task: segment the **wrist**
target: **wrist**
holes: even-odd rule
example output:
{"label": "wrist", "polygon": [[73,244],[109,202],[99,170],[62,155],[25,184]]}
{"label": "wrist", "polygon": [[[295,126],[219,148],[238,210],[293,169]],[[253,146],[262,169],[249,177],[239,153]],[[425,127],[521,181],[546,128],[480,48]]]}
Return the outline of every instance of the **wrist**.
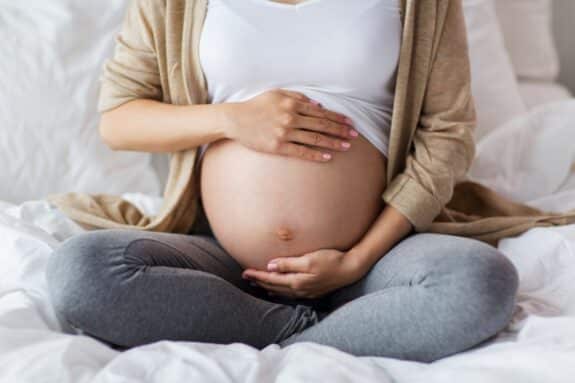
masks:
{"label": "wrist", "polygon": [[222,133],[224,138],[233,139],[237,139],[237,128],[238,114],[240,109],[243,104],[242,102],[227,102],[225,103],[217,104],[219,108],[218,115],[221,119],[219,124],[222,128]]}
{"label": "wrist", "polygon": [[361,278],[362,276],[366,274],[373,264],[369,262],[369,257],[366,256],[366,254],[355,248],[351,248],[346,254],[346,261],[348,265],[351,274],[357,279]]}
{"label": "wrist", "polygon": [[401,213],[388,204],[382,211],[380,215],[372,227],[364,237],[349,250],[350,254],[365,268],[369,269],[383,256],[400,241],[413,231],[413,225]]}

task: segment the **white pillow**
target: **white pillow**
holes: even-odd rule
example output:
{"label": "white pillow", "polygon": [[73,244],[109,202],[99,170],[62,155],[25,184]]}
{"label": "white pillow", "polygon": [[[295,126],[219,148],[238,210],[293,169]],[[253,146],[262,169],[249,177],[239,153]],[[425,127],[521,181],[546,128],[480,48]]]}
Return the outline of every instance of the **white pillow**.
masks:
{"label": "white pillow", "polygon": [[463,0],[466,21],[472,77],[472,90],[475,100],[478,118],[478,122],[475,135],[477,141],[516,116],[523,114],[527,111],[518,88],[517,79],[504,43],[502,33],[498,23],[493,0]]}
{"label": "white pillow", "polygon": [[112,151],[101,140],[98,130],[99,115],[96,110],[100,76],[104,60],[111,55],[115,36],[123,18],[126,2],[122,0],[81,1],[77,0],[19,0],[15,1],[0,1],[0,70],[0,138],[0,199],[16,203],[32,199],[40,199],[51,193],[74,191],[119,194],[126,192],[140,192],[156,195],[160,194],[160,183],[150,163],[151,154],[142,152]]}
{"label": "white pillow", "polygon": [[575,157],[575,128],[575,98],[543,104],[508,122],[503,128],[498,130],[478,144],[476,157],[467,175],[470,180],[478,182],[511,199],[520,202],[525,202],[552,195],[557,192],[573,173],[572,168]]}
{"label": "white pillow", "polygon": [[520,81],[519,88],[523,99],[528,109],[532,109],[541,105],[561,100],[566,100],[573,97],[568,89],[561,84],[548,82],[536,81]]}
{"label": "white pillow", "polygon": [[552,0],[496,0],[496,9],[502,28],[506,45],[509,51],[516,73],[520,78],[540,80],[556,80],[559,74],[560,67],[558,54],[552,30]]}

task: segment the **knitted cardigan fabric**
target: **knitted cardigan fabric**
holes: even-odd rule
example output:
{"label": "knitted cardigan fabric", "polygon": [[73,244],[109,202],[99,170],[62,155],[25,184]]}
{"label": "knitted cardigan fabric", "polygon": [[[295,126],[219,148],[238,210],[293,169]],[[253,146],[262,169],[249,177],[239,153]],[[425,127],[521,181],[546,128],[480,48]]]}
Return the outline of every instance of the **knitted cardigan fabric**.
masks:
{"label": "knitted cardigan fabric", "polygon": [[[472,237],[496,246],[499,239],[517,235],[533,227],[575,223],[575,211],[560,213],[545,212],[506,198],[485,186],[467,179],[466,174],[475,156],[474,132],[476,115],[471,89],[470,68],[465,24],[461,0],[400,0],[403,29],[390,136],[386,186],[381,198],[403,214],[414,226],[416,232],[433,232]],[[199,39],[207,8],[207,0],[131,0],[120,32],[117,37],[114,55],[107,61],[101,79],[99,110],[105,112],[138,98],[152,99],[176,105],[206,104],[207,100],[206,80],[201,68],[198,53]],[[85,229],[120,228],[194,234],[199,208],[199,184],[195,165],[199,146],[170,154],[170,168],[161,208],[157,215],[149,216],[140,211],[136,206],[116,195],[71,192],[46,196],[48,200]]]}

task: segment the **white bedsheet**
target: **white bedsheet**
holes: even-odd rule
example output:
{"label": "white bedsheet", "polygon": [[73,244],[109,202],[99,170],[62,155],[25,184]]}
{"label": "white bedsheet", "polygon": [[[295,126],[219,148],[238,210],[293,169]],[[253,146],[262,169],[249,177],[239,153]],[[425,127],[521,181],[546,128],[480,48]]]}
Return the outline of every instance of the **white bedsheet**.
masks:
{"label": "white bedsheet", "polygon": [[[476,348],[430,364],[371,357],[358,358],[329,347],[308,343],[295,344],[285,349],[272,345],[261,351],[242,344],[222,345],[164,341],[120,353],[89,337],[62,333],[48,299],[44,275],[46,263],[59,241],[84,230],[44,201],[38,200],[15,205],[0,202],[0,382],[18,383],[31,382],[160,382],[317,382],[482,382],[570,382],[575,380],[575,241],[575,225],[550,228],[535,228],[518,237],[501,240],[499,247],[519,269],[520,289],[514,318],[508,328],[495,339]],[[517,196],[544,209],[557,210],[569,202],[575,208],[575,173],[572,168],[575,156],[575,100],[554,104],[513,122],[517,127],[499,135],[497,140],[480,142],[480,160],[496,156],[508,159],[501,163],[500,176],[485,180],[503,191],[511,184],[525,189]],[[538,137],[534,144],[515,146],[522,151],[509,158],[502,155],[500,145],[517,142],[518,135],[522,137]],[[156,197],[137,194],[124,195],[150,212],[156,211],[161,201]],[[526,177],[520,158],[530,158],[534,164],[549,164],[531,168],[532,177]],[[559,149],[567,152],[560,155],[553,152]]]}

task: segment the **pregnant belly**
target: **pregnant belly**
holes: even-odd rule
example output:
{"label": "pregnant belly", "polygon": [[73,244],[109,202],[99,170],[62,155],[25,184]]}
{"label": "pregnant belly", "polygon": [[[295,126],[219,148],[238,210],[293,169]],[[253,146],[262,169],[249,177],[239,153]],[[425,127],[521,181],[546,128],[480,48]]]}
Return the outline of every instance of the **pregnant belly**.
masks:
{"label": "pregnant belly", "polygon": [[224,139],[211,143],[207,148],[200,165],[200,189],[205,213],[214,235],[227,252],[245,268],[265,269],[269,260],[277,257],[301,255],[314,250],[332,248],[346,251],[359,241],[383,208],[385,202],[381,198],[385,184],[386,157],[361,135],[351,141],[352,147],[347,152],[334,152],[331,161],[321,163],[254,151],[232,140]]}

